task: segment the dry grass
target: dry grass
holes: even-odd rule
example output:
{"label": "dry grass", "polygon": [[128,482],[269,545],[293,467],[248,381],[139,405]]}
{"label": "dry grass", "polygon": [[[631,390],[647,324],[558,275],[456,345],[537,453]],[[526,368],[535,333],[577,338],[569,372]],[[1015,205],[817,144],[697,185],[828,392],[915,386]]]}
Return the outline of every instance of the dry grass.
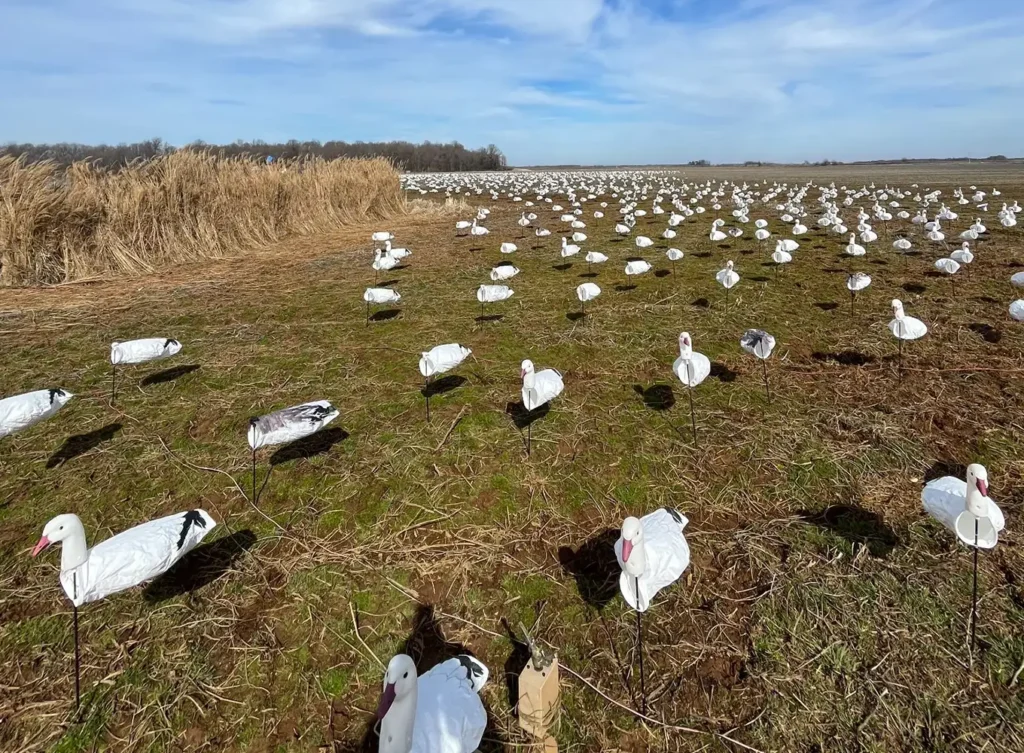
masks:
{"label": "dry grass", "polygon": [[323,161],[312,160],[268,166],[243,159],[223,159],[209,154],[183,151],[136,165],[122,171],[110,172],[77,162],[64,173],[53,163],[28,164],[10,157],[0,157],[0,285],[52,284],[117,275],[136,275],[180,263],[234,255],[294,236],[329,230],[365,220],[390,216],[402,208],[397,171],[385,159]]}
{"label": "dry grass", "polygon": [[[53,419],[0,445],[0,664],[0,751],[224,751],[334,753],[357,750],[373,718],[384,660],[405,648],[425,667],[462,645],[486,661],[493,678],[482,694],[492,719],[484,750],[532,750],[517,727],[506,678],[524,658],[501,624],[539,621],[538,635],[558,648],[565,671],[560,750],[740,752],[738,742],[762,751],[1022,751],[1024,572],[1019,521],[1024,508],[1022,328],[1006,315],[1010,273],[1024,267],[1021,230],[996,230],[956,289],[930,272],[938,247],[901,261],[883,241],[863,261],[876,279],[850,312],[842,238],[812,228],[791,266],[777,276],[753,242],[708,243],[706,222],[686,221],[674,243],[688,254],[670,275],[662,240],[644,254],[658,269],[627,286],[620,261],[637,250],[613,234],[614,216],[587,225],[588,245],[614,259],[595,273],[604,293],[579,321],[573,289],[588,272],[580,260],[563,270],[558,237],[518,239],[518,206],[494,205],[487,239],[454,239],[451,215],[410,214],[387,225],[415,255],[391,275],[403,295],[398,316],[365,325],[361,290],[373,280],[368,225],[289,241],[266,253],[172,270],[129,292],[117,283],[5,292],[0,319],[0,395],[58,382],[76,391],[75,401]],[[58,555],[26,556],[49,516],[76,511],[94,542],[145,519],[201,505],[222,523],[189,571],[90,605],[81,611],[85,712],[73,717],[69,609],[57,582]],[[684,581],[661,593],[644,626],[651,718],[689,731],[639,723],[633,713],[634,616],[616,596],[610,542],[623,517],[663,505],[686,512],[693,563]],[[1009,524],[996,550],[981,557],[981,647],[971,664],[964,647],[971,560],[919,507],[921,481],[972,460],[986,463]],[[338,425],[273,466],[257,511],[249,503],[245,417],[322,396],[342,410]],[[564,370],[567,389],[533,429],[534,455],[529,460],[505,405],[518,399],[520,360]],[[109,341],[158,333],[181,338],[186,349],[174,362],[126,371],[117,408],[107,405]],[[467,381],[432,399],[433,423],[426,423],[416,360],[426,346],[454,340],[473,347],[474,357],[456,372]],[[700,442],[691,442],[686,397],[669,369],[684,327],[717,368],[696,393]],[[515,298],[481,322],[473,291],[496,262],[504,239],[517,240]],[[898,295],[931,330],[907,352],[902,385],[896,378],[888,301]],[[737,347],[741,331],[763,325],[780,343],[769,364],[774,402],[766,405],[759,367]],[[726,312],[713,272],[733,257],[743,278]],[[998,180],[1009,200],[1024,196],[1024,180]],[[649,216],[636,231],[653,235],[664,223]],[[543,225],[561,227],[545,210]]]}

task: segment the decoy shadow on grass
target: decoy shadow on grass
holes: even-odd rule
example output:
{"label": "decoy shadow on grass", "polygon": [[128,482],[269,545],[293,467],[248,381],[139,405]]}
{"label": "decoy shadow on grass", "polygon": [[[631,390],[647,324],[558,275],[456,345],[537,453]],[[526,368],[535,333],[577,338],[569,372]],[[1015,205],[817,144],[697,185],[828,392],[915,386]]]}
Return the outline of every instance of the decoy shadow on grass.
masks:
{"label": "decoy shadow on grass", "polygon": [[636,394],[640,396],[645,406],[650,409],[658,411],[663,411],[671,409],[675,405],[676,399],[672,387],[667,384],[656,384],[646,388],[639,384],[634,384],[633,389]]}
{"label": "decoy shadow on grass", "polygon": [[520,430],[526,429],[533,423],[543,418],[549,413],[550,409],[549,403],[545,403],[531,411],[526,409],[522,401],[513,402],[507,403],[505,413],[510,416],[516,428]]}
{"label": "decoy shadow on grass", "polygon": [[887,525],[878,514],[852,504],[836,504],[819,511],[800,510],[799,514],[804,521],[830,531],[856,545],[866,546],[871,555],[878,558],[886,558],[899,542],[898,538],[892,528]]}
{"label": "decoy shadow on grass", "polygon": [[575,550],[567,546],[559,547],[558,556],[563,571],[574,578],[581,598],[600,612],[619,592],[618,586],[621,569],[615,556],[614,545],[621,533],[615,529],[606,529],[582,544]]}
{"label": "decoy shadow on grass", "polygon": [[328,453],[333,447],[348,438],[349,434],[343,429],[338,427],[324,429],[313,434],[286,445],[274,452],[270,459],[271,466],[276,466],[293,460],[307,459]]}
{"label": "decoy shadow on grass", "polygon": [[140,382],[140,386],[146,386],[171,382],[196,371],[202,367],[198,364],[190,364],[188,365],[182,365],[160,371],[146,376]]}
{"label": "decoy shadow on grass", "polygon": [[145,589],[143,595],[145,600],[150,603],[158,603],[188,593],[193,593],[223,576],[227,572],[256,544],[257,538],[253,531],[246,529],[229,534],[214,541],[202,544],[190,552],[167,571],[150,583]]}
{"label": "decoy shadow on grass", "polygon": [[123,429],[123,425],[119,423],[112,423],[93,431],[83,434],[68,437],[61,446],[48,460],[46,464],[47,469],[58,467],[71,460],[87,453],[100,445],[113,439],[117,433]]}
{"label": "decoy shadow on grass", "polygon": [[460,387],[468,381],[465,376],[457,375],[448,375],[438,379],[430,381],[427,385],[419,390],[424,397],[433,397],[453,391]]}

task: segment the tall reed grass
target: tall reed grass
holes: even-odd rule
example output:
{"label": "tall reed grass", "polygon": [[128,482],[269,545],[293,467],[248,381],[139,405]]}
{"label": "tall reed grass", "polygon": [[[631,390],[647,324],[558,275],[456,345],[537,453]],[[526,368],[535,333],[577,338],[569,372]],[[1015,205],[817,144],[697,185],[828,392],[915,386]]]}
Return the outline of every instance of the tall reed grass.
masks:
{"label": "tall reed grass", "polygon": [[403,209],[398,172],[386,159],[312,160],[271,165],[199,152],[180,151],[111,173],[80,161],[64,171],[51,162],[29,164],[13,157],[0,157],[0,285],[38,285],[150,272],[172,264],[239,254],[294,235],[309,234],[395,214]]}

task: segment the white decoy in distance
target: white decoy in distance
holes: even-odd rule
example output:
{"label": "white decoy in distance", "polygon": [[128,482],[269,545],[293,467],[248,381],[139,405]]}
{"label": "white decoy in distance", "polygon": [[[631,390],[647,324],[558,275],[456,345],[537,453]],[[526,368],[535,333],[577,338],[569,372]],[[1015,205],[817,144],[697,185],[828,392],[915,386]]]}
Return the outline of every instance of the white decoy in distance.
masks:
{"label": "white decoy in distance", "polygon": [[906,315],[901,300],[893,299],[891,304],[894,316],[888,325],[889,330],[898,340],[899,347],[898,352],[898,375],[900,382],[902,378],[902,344],[904,340],[915,340],[924,336],[927,332],[927,326],[920,320]]}
{"label": "white decoy in distance", "polygon": [[430,384],[433,377],[447,372],[455,368],[471,355],[472,351],[458,343],[434,346],[430,351],[422,352],[419,362],[419,370],[424,379],[424,386],[423,391],[426,402],[426,416],[428,423],[430,420]]}
{"label": "white decoy in distance", "polygon": [[793,258],[791,254],[781,248],[776,248],[771,257],[776,266],[774,270],[778,271],[778,268],[783,265],[791,262]]}
{"label": "white decoy in distance", "polygon": [[1024,321],[1024,299],[1018,299],[1011,302],[1009,309],[1009,313],[1012,319],[1016,321]]}
{"label": "white decoy in distance", "polygon": [[588,264],[588,270],[592,264],[600,264],[608,261],[608,257],[604,253],[593,251],[588,251],[585,257],[585,260]]}
{"label": "white decoy in distance", "polygon": [[487,724],[487,713],[479,696],[489,677],[489,671],[479,660],[468,655],[462,655],[449,659],[418,676],[414,661],[408,655],[398,654],[391,659],[386,670],[382,694],[377,713],[380,726],[378,752],[383,753],[473,753],[480,746]]}
{"label": "white decoy in distance", "polygon": [[861,245],[856,243],[856,236],[851,233],[849,241],[845,248],[845,253],[852,257],[857,257],[865,255],[866,249]]}
{"label": "white decoy in distance", "polygon": [[621,570],[619,585],[625,602],[635,610],[637,618],[637,645],[640,667],[642,714],[646,714],[646,696],[644,686],[642,623],[641,615],[649,608],[651,601],[658,592],[676,582],[690,564],[690,552],[683,531],[688,522],[686,517],[674,509],[661,508],[639,519],[631,516],[624,520],[619,538],[613,547]]}
{"label": "white decoy in distance", "polygon": [[387,255],[398,261],[405,259],[411,256],[412,252],[407,248],[393,247],[391,241],[389,240],[385,242],[385,248],[384,250]]}
{"label": "white decoy in distance", "polygon": [[970,647],[973,652],[976,620],[978,549],[994,549],[998,540],[998,534],[1005,526],[1005,520],[1002,512],[994,501],[989,498],[988,473],[983,465],[975,463],[967,466],[965,481],[953,476],[940,477],[926,484],[922,491],[921,497],[924,508],[929,515],[954,533],[958,540],[965,545],[974,549],[972,609],[970,620]]}
{"label": "white decoy in distance", "polygon": [[641,249],[650,247],[654,244],[653,240],[648,237],[644,236],[638,236],[635,240],[636,247]]}
{"label": "white decoy in distance", "polygon": [[72,398],[73,394],[61,388],[49,388],[16,395],[0,400],[0,439],[28,428],[54,415]]}
{"label": "white decoy in distance", "polygon": [[543,228],[537,228],[535,231],[535,236],[539,238],[546,237],[551,235],[551,231],[547,229]]}
{"label": "white decoy in distance", "polygon": [[726,240],[727,235],[719,229],[724,225],[724,221],[717,219],[713,223],[712,228],[709,234],[709,240],[712,242],[720,242]]}
{"label": "white decoy in distance", "polygon": [[679,337],[679,346],[680,354],[673,364],[673,371],[682,383],[687,387],[691,416],[691,422],[694,440],[696,443],[696,427],[694,406],[692,394],[693,388],[699,385],[709,376],[711,367],[709,359],[703,354],[693,351],[691,335],[687,332],[682,332]]}
{"label": "white decoy in distance", "polygon": [[866,289],[871,283],[871,278],[868,274],[861,272],[856,272],[849,275],[846,282],[846,285],[851,294],[851,312],[853,308],[856,295],[859,291]]}
{"label": "white decoy in distance", "polygon": [[375,244],[378,243],[382,244],[395,238],[392,232],[386,231],[377,231],[372,233],[371,239]]}
{"label": "white decoy in distance", "polygon": [[75,646],[75,687],[76,707],[80,706],[80,653],[78,631],[78,607],[151,580],[165,572],[198,544],[217,524],[205,510],[196,509],[153,520],[122,532],[89,548],[81,519],[73,514],[61,514],[49,521],[44,528],[40,539],[32,551],[33,558],[52,544],[61,544],[60,582],[73,607],[73,627]]}
{"label": "white decoy in distance", "polygon": [[740,281],[740,277],[734,269],[734,261],[728,260],[725,268],[716,272],[716,279],[720,285],[724,287],[726,291],[726,297],[725,308],[728,309],[729,291]]}
{"label": "white decoy in distance", "polygon": [[507,263],[503,263],[492,268],[489,276],[492,281],[503,281],[511,279],[521,272],[518,268],[511,264]]}
{"label": "white decoy in distance", "polygon": [[489,231],[486,227],[477,224],[479,219],[474,219],[472,225],[470,229],[470,235],[476,237],[487,235]]}
{"label": "white decoy in distance", "polygon": [[390,288],[380,288],[373,287],[365,289],[363,297],[366,305],[366,324],[369,323],[371,316],[371,305],[379,305],[389,303],[397,303],[401,298],[400,293]]}
{"label": "white decoy in distance", "polygon": [[742,349],[759,359],[762,365],[763,378],[768,402],[770,403],[771,397],[766,362],[771,355],[776,343],[775,338],[767,332],[757,329],[748,329],[741,338],[740,343]]}
{"label": "white decoy in distance", "polygon": [[578,254],[580,251],[580,246],[573,244],[569,244],[566,238],[562,236],[561,257],[566,258]]}
{"label": "white decoy in distance", "polygon": [[483,320],[485,304],[504,301],[509,299],[514,295],[514,291],[510,287],[503,285],[491,285],[481,284],[477,290],[476,296],[480,304],[481,312],[481,320]]}
{"label": "white decoy in distance", "polygon": [[684,258],[684,252],[677,248],[671,248],[666,251],[666,256],[672,264],[673,275],[674,274],[676,262]]}
{"label": "white decoy in distance", "polygon": [[375,258],[372,264],[375,274],[374,284],[376,285],[380,271],[389,271],[399,265],[399,260],[385,253],[380,249],[375,250]]}
{"label": "white decoy in distance", "polygon": [[[554,369],[545,369],[536,373],[532,360],[527,359],[522,362],[521,367],[522,388],[521,392],[523,405],[527,412],[532,412],[551,401],[563,391],[564,385],[561,373]],[[527,454],[530,455],[532,442],[532,420],[528,425],[527,448]]]}
{"label": "white decoy in distance", "polygon": [[791,253],[795,252],[799,247],[799,243],[794,240],[786,238],[778,240],[776,244],[776,249],[782,250]]}
{"label": "white decoy in distance", "polygon": [[460,220],[456,222],[456,236],[459,237],[465,235],[465,231],[469,230],[473,224],[469,221],[464,220]]}
{"label": "white decoy in distance", "polygon": [[288,444],[309,436],[321,430],[339,416],[340,412],[327,400],[320,400],[305,403],[287,408],[259,417],[250,417],[247,438],[251,450],[253,481],[253,505],[259,503],[256,487],[256,458],[258,450],[265,447]]}
{"label": "white decoy in distance", "polygon": [[515,243],[507,242],[503,242],[500,246],[500,253],[505,254],[511,254],[517,251],[519,249]]}
{"label": "white decoy in distance", "polygon": [[178,340],[171,338],[146,338],[129,341],[111,343],[110,359],[111,365],[111,401],[115,400],[116,390],[116,369],[118,365],[133,365],[168,358],[180,353],[182,346]]}
{"label": "white decoy in distance", "polygon": [[583,316],[586,316],[585,305],[586,302],[596,299],[601,293],[600,287],[594,283],[590,282],[580,284],[576,289],[576,293],[577,297],[581,303],[581,311]]}
{"label": "white decoy in distance", "polygon": [[641,275],[647,273],[652,269],[652,265],[645,260],[641,259],[628,260],[623,271],[627,277]]}
{"label": "white decoy in distance", "polygon": [[587,239],[587,235],[581,232],[574,232],[571,237],[572,241],[577,244],[585,242]]}
{"label": "white decoy in distance", "polygon": [[938,271],[949,276],[954,294],[955,296],[955,287],[954,276],[960,269],[960,264],[955,260],[951,258],[942,258],[935,261],[934,266]]}
{"label": "white decoy in distance", "polygon": [[521,238],[525,233],[525,229],[530,226],[530,221],[527,217],[524,211],[521,216],[517,221],[517,225],[521,228]]}
{"label": "white decoy in distance", "polygon": [[974,260],[975,257],[973,253],[970,249],[969,243],[965,241],[960,249],[955,250],[950,254],[950,258],[961,264],[966,270],[969,277],[970,272],[970,265]]}

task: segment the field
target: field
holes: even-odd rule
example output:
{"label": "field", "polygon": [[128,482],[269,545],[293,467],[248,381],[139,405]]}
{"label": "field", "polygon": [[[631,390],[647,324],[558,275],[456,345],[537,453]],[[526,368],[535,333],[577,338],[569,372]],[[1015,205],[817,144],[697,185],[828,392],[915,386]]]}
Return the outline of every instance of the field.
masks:
{"label": "field", "polygon": [[[166,267],[159,274],[42,289],[0,289],[0,396],[59,384],[77,395],[56,417],[0,445],[0,751],[375,751],[371,728],[387,660],[404,649],[425,669],[463,646],[492,670],[483,696],[491,721],[482,750],[528,750],[513,714],[514,678],[525,662],[520,622],[557,650],[563,671],[559,744],[562,751],[1019,751],[1024,749],[1024,558],[1021,551],[1024,325],[1009,319],[1010,275],[1024,269],[1024,232],[994,220],[1001,201],[1024,200],[1024,171],[1016,164],[851,168],[687,169],[684,180],[780,181],[911,187],[1001,189],[984,218],[992,236],[953,284],[932,269],[942,249],[912,234],[916,253],[902,258],[892,250],[892,228],[852,263],[842,252],[848,238],[816,228],[818,190],[805,198],[809,227],[793,262],[777,272],[768,255],[788,230],[773,207],[753,206],[743,239],[709,242],[712,211],[686,219],[673,242],[659,238],[668,215],[639,217],[635,231],[657,241],[643,252],[615,235],[616,199],[601,196],[584,204],[585,244],[612,258],[591,277],[581,255],[565,261],[557,253],[565,226],[547,205],[533,207],[551,237],[519,236],[520,204],[473,195],[446,210],[430,195],[388,220],[296,237],[239,257]],[[80,609],[84,703],[80,719],[74,714],[71,612],[58,584],[59,554],[28,557],[47,519],[68,511],[81,516],[92,543],[144,520],[201,506],[221,523],[189,561],[160,580]],[[681,581],[659,595],[644,622],[649,722],[636,718],[635,617],[618,594],[613,544],[624,517],[671,505],[687,515],[692,564]],[[981,461],[1008,522],[997,548],[980,556],[978,650],[971,657],[966,639],[971,587],[971,553],[920,509],[921,485]],[[261,454],[259,506],[251,502],[247,417],[324,397],[343,413],[331,427],[296,446]],[[524,358],[565,373],[565,391],[532,426],[532,455],[525,455],[518,366]],[[361,292],[373,283],[371,231],[387,228],[414,254],[380,281],[397,287],[403,300],[367,319]],[[109,342],[147,336],[177,337],[185,348],[173,361],[124,370],[110,404]],[[419,352],[449,341],[469,346],[474,355],[436,389],[426,422]],[[693,392],[698,436],[692,437],[686,391],[671,371],[682,329],[713,362],[712,376]],[[473,293],[494,265],[507,259],[520,268],[513,299],[481,311]],[[902,382],[897,377],[896,342],[886,327],[895,296],[930,332],[904,349]],[[738,346],[749,326],[770,331],[779,343],[767,366],[772,395],[766,400],[760,364]],[[455,220],[472,218],[478,205],[492,208],[485,238],[454,238]],[[713,275],[729,258],[742,278],[727,302]],[[573,289],[588,278],[604,291],[581,318]],[[845,276],[857,269],[871,273],[873,284],[851,305]],[[622,262],[639,254],[657,271],[627,281]],[[961,218],[944,226],[952,244],[977,213],[951,203]],[[768,218],[773,236],[762,250],[750,237],[756,217]],[[686,253],[674,270],[663,253],[671,244]],[[520,249],[504,260],[497,247],[507,239]],[[601,221],[591,217],[598,201],[610,203]]]}

